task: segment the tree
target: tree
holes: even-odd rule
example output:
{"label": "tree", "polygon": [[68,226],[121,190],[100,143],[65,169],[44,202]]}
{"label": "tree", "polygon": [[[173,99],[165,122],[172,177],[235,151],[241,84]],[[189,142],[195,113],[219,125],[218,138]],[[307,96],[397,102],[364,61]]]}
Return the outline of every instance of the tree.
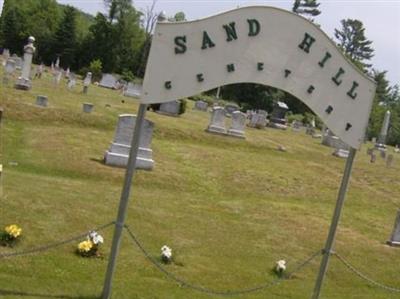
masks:
{"label": "tree", "polygon": [[177,12],[174,16],[175,17],[168,18],[168,21],[171,22],[177,22],[186,21],[186,17],[184,12],[180,11],[181,12]]}
{"label": "tree", "polygon": [[8,4],[10,2],[5,2],[7,5],[3,11],[1,19],[2,26],[1,27],[1,40],[4,47],[10,49],[11,53],[23,54],[23,47],[27,40],[27,35],[25,32],[25,24],[22,20],[24,19],[23,14],[20,8],[15,5]]}
{"label": "tree", "polygon": [[76,8],[69,6],[67,6],[64,11],[64,15],[59,25],[54,37],[53,51],[54,55],[61,55],[60,63],[63,68],[71,67],[75,62],[75,56],[77,45],[76,22]]}
{"label": "tree", "polygon": [[338,45],[349,59],[357,65],[361,70],[365,71],[372,66],[364,61],[369,61],[373,56],[374,49],[371,47],[372,41],[368,40],[365,35],[365,29],[362,22],[358,20],[354,19],[341,20],[342,29],[335,29],[335,37],[338,41]]}
{"label": "tree", "polygon": [[[320,4],[316,1],[318,0],[295,0],[292,9],[293,12],[300,15],[303,15],[310,18],[319,15],[321,12],[318,8]],[[313,19],[310,20],[313,21]]]}

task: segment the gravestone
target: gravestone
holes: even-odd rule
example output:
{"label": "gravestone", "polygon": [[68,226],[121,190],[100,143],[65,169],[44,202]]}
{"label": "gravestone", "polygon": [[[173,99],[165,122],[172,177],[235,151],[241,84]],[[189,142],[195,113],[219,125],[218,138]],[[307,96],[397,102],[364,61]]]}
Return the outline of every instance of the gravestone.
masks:
{"label": "gravestone", "polygon": [[288,107],[285,103],[278,101],[274,106],[270,118],[268,125],[269,126],[273,128],[281,129],[286,130],[287,128],[286,114],[289,108]]}
{"label": "gravestone", "polygon": [[372,137],[371,142],[375,144],[377,139],[375,138],[377,137]]}
{"label": "gravestone", "polygon": [[12,59],[8,59],[6,62],[5,67],[5,71],[3,75],[3,84],[7,85],[9,81],[9,77],[11,77],[14,72],[16,68],[16,65],[14,60]]}
{"label": "gravestone", "polygon": [[86,94],[87,94],[89,85],[91,84],[92,77],[92,73],[90,72],[88,72],[84,80],[83,85],[84,86],[83,89],[83,93]]}
{"label": "gravestone", "polygon": [[117,77],[116,79],[112,74],[103,74],[102,78],[99,84],[99,86],[106,88],[115,89],[117,81]]}
{"label": "gravestone", "polygon": [[386,162],[386,166],[387,168],[391,168],[393,164],[394,156],[391,154],[390,153],[387,157]]}
{"label": "gravestone", "polygon": [[333,132],[328,129],[327,129],[325,133],[323,134],[322,143],[323,145],[331,147],[336,149],[340,149],[349,150],[349,146],[345,143],[338,137],[333,134]]}
{"label": "gravestone", "polygon": [[262,110],[258,110],[257,112],[252,114],[250,117],[250,121],[248,125],[250,127],[261,129],[266,127],[267,121],[266,116],[267,118],[267,112]]}
{"label": "gravestone", "polygon": [[33,55],[35,51],[35,48],[33,44],[35,40],[31,35],[28,39],[28,43],[24,48],[24,62],[23,64],[21,76],[19,77],[15,86],[15,88],[23,90],[29,90],[31,87],[31,83],[30,76],[32,61]]}
{"label": "gravestone", "polygon": [[372,152],[371,154],[370,163],[375,163],[376,159],[376,155],[375,152]]}
{"label": "gravestone", "polygon": [[74,73],[70,73],[69,78],[67,84],[68,89],[71,90],[75,87],[76,83],[75,73],[74,75]]}
{"label": "gravestone", "polygon": [[227,104],[226,104],[224,108],[227,115],[227,116],[231,116],[233,112],[238,111],[239,109],[238,105],[231,103]]}
{"label": "gravestone", "polygon": [[22,58],[19,57],[15,54],[14,53],[11,57],[11,60],[12,58],[15,62],[15,66],[16,70],[21,70],[23,65],[23,61]]}
{"label": "gravestone", "polygon": [[303,126],[302,122],[295,120],[292,123],[292,130],[296,132],[299,132],[300,131],[302,126]]}
{"label": "gravestone", "polygon": [[45,65],[41,64],[36,67],[35,78],[41,79],[43,71],[44,71],[44,66]]}
{"label": "gravestone", "polygon": [[397,216],[395,221],[393,230],[391,235],[390,240],[387,241],[387,244],[391,246],[400,246],[400,208],[397,212]]}
{"label": "gravestone", "polygon": [[46,96],[38,95],[36,99],[36,105],[43,107],[47,107],[48,105],[48,98]]}
{"label": "gravestone", "polygon": [[235,137],[241,138],[245,138],[245,131],[244,133],[246,122],[246,114],[243,113],[239,111],[235,111],[231,113],[232,121],[231,126],[228,131],[228,135]]}
{"label": "gravestone", "polygon": [[142,90],[142,85],[129,82],[126,87],[124,91],[123,95],[129,97],[140,97]]}
{"label": "gravestone", "polygon": [[[136,120],[136,115],[124,114],[119,116],[118,122],[113,142],[108,150],[105,154],[104,159],[106,165],[121,167],[126,167],[128,161]],[[143,125],[139,143],[139,147],[136,166],[137,169],[152,170],[154,165],[154,162],[152,158],[152,151],[150,147],[151,145],[152,135],[154,127],[154,123],[145,119]]]}
{"label": "gravestone", "polygon": [[53,82],[56,87],[57,84],[58,86],[61,80],[62,75],[62,71],[60,70],[58,70],[54,72],[53,75]]}
{"label": "gravestone", "polygon": [[196,110],[202,111],[206,112],[208,109],[208,103],[200,100],[198,101],[196,101],[193,109]]}
{"label": "gravestone", "polygon": [[83,103],[83,112],[86,113],[91,113],[93,109],[94,105],[90,103]]}
{"label": "gravestone", "polygon": [[208,128],[205,130],[208,132],[222,134],[226,134],[227,132],[225,126],[225,109],[219,106],[215,107],[214,106],[212,110],[211,119]]}
{"label": "gravestone", "polygon": [[379,153],[380,151],[380,155],[382,159],[386,159],[386,151],[380,150]]}
{"label": "gravestone", "polygon": [[180,107],[181,104],[180,101],[176,100],[173,101],[164,103],[163,102],[160,106],[158,111],[156,112],[158,113],[170,116],[177,116],[179,115]]}
{"label": "gravestone", "polygon": [[6,62],[10,57],[10,53],[9,49],[3,49],[2,58],[3,56],[3,66],[5,66]]}
{"label": "gravestone", "polygon": [[1,106],[0,109],[0,125],[2,122],[3,113],[4,111],[2,107]]}

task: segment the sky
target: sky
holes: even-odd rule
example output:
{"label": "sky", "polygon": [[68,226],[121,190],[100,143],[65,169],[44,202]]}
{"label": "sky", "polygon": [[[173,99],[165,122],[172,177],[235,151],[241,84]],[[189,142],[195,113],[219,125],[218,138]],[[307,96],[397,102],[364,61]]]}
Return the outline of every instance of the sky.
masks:
{"label": "sky", "polygon": [[[366,29],[365,34],[368,39],[373,41],[373,47],[375,50],[375,55],[372,60],[373,67],[381,71],[388,70],[387,76],[393,86],[395,84],[400,84],[400,0],[320,0],[322,13],[314,19],[328,35],[334,37],[334,29],[340,27],[340,20],[348,18],[357,19],[362,21]],[[290,11],[294,0],[249,1],[227,0],[157,0],[155,10],[158,11],[165,11],[168,16],[173,16],[176,12],[181,11],[185,13],[187,20],[193,20],[213,15],[217,13],[245,6],[256,5],[263,5],[279,7]],[[94,14],[105,11],[105,7],[102,0],[56,0],[60,3],[65,4],[69,4],[89,13]],[[152,0],[133,0],[134,6],[140,10],[144,10],[152,4]],[[4,0],[0,0],[1,7]]]}

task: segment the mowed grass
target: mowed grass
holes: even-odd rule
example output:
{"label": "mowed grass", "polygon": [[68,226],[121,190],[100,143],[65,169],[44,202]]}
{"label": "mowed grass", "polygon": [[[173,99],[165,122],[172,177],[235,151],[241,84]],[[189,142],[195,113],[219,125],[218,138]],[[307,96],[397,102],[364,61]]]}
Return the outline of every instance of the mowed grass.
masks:
{"label": "mowed grass", "polygon": [[[152,145],[155,168],[151,172],[137,171],[126,221],[151,255],[158,259],[161,246],[166,244],[172,248],[177,262],[164,268],[191,283],[220,291],[231,291],[257,286],[276,278],[271,270],[278,259],[288,260],[288,271],[324,246],[345,162],[331,155],[332,149],[322,146],[320,140],[292,131],[246,129],[246,141],[205,133],[210,114],[192,110],[193,103],[189,102],[187,112],[176,119],[148,112],[146,117],[156,123]],[[16,248],[0,248],[0,253],[28,249],[71,237],[115,219],[124,177],[124,170],[103,165],[101,160],[112,139],[119,114],[137,112],[138,102],[111,90],[90,86],[88,95],[82,95],[79,84],[72,93],[65,88],[65,81],[55,88],[48,73],[42,80],[34,80],[32,91],[19,91],[1,84],[1,105],[5,110],[1,127],[1,162],[4,166],[0,216],[0,228],[13,222],[23,227],[23,238]],[[400,156],[395,156],[394,167],[387,169],[382,159],[370,165],[366,151],[368,144],[357,155],[349,190],[338,232],[335,250],[366,274],[381,283],[400,288],[400,249],[386,246],[400,202],[400,186],[399,182]],[[103,258],[85,259],[74,255],[76,242],[37,254],[0,260],[0,298],[97,298],[101,293],[113,231],[111,227],[102,232],[106,242],[102,248]],[[178,285],[154,267],[124,233],[113,288],[113,298],[220,298],[220,296],[204,294]],[[336,258],[332,257],[321,298],[400,298],[399,294],[389,292],[369,285],[347,270]],[[319,266],[318,258],[291,279],[271,288],[235,298],[310,298]],[[35,99],[38,94],[49,96],[49,108],[35,107]],[[93,114],[82,114],[83,102],[92,102],[95,106]],[[277,151],[279,145],[286,146],[287,152]]]}

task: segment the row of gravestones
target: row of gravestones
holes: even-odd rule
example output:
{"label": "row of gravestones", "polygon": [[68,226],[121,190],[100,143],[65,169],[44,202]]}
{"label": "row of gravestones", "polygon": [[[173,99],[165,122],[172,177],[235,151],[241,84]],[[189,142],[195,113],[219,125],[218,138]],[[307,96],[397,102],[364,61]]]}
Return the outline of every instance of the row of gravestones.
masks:
{"label": "row of gravestones", "polygon": [[[48,97],[42,95],[38,95],[36,99],[36,105],[42,107],[48,107]],[[94,107],[94,105],[90,103],[83,103],[82,110],[83,108],[83,112],[87,113],[91,113]]]}
{"label": "row of gravestones", "polygon": [[244,130],[246,123],[246,114],[239,111],[235,111],[231,113],[231,119],[232,117],[231,125],[229,129],[227,129],[225,119],[226,121],[226,110],[222,107],[213,107],[210,124],[206,130],[207,132],[219,134],[223,135],[227,135],[239,138],[245,138]]}

